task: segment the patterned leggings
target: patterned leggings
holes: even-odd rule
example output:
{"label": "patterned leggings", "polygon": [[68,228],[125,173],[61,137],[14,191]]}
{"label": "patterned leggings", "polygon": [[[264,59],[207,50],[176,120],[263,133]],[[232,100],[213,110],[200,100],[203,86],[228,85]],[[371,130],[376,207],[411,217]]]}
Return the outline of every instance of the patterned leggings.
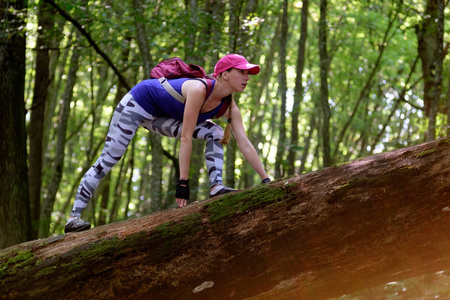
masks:
{"label": "patterned leggings", "polygon": [[[112,168],[120,160],[140,125],[152,132],[170,137],[179,138],[181,137],[182,122],[168,117],[156,117],[149,114],[141,107],[137,104],[129,92],[121,101],[118,105],[113,115],[103,150],[100,156],[96,162],[86,173],[82,179],[77,192],[71,216],[80,217],[83,210],[87,205],[100,182]],[[223,155],[223,147],[219,141],[223,136],[223,128],[208,120],[197,125],[193,135],[194,138],[206,140],[205,158],[211,187],[222,183]]]}

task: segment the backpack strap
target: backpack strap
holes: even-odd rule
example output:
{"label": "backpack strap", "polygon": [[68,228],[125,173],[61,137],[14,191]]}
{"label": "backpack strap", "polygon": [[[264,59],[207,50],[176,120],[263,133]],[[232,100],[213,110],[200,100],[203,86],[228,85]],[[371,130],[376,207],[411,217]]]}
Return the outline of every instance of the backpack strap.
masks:
{"label": "backpack strap", "polygon": [[205,101],[207,100],[211,93],[213,88],[213,81],[211,79],[201,78],[191,78],[191,79],[200,81],[201,82],[204,84],[206,88]]}
{"label": "backpack strap", "polygon": [[225,97],[224,102],[221,108],[218,113],[213,117],[217,119],[219,118],[225,114],[231,103],[232,99],[231,100],[231,95]]}
{"label": "backpack strap", "polygon": [[[209,79],[205,79],[206,83],[206,90],[205,101],[209,97],[212,91],[213,87],[213,80]],[[202,82],[204,82],[203,79]]]}
{"label": "backpack strap", "polygon": [[[161,84],[171,96],[173,96],[175,99],[184,104],[185,102],[185,98],[175,90],[165,77],[160,77],[162,78],[158,78],[158,80]],[[213,80],[206,79],[206,84],[205,81],[199,78],[191,78],[201,82],[206,86],[205,102],[207,98],[208,98],[212,91],[213,86],[212,81]]]}
{"label": "backpack strap", "polygon": [[158,79],[161,84],[166,90],[170,95],[180,102],[184,104],[186,99],[173,88],[165,77],[162,77]]}

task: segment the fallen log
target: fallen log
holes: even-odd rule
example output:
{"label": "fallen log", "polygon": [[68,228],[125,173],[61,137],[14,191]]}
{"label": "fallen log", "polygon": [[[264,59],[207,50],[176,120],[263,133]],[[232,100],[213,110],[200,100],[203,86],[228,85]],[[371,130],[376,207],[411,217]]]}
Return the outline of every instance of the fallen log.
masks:
{"label": "fallen log", "polygon": [[70,234],[29,242],[0,251],[0,296],[7,299],[82,299],[294,299],[324,299],[427,273],[450,269],[450,238],[446,231],[450,224],[450,137],[435,141],[391,152],[375,155],[345,164],[290,178],[281,179],[272,183],[207,201],[193,204],[183,209],[173,209],[137,219],[100,226],[84,232]]}

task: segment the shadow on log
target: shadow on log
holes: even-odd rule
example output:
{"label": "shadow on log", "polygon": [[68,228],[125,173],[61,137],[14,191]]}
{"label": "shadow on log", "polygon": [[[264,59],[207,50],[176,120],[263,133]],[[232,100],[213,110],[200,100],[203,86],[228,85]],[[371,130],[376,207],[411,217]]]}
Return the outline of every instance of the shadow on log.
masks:
{"label": "shadow on log", "polygon": [[0,295],[7,299],[82,299],[302,299],[325,299],[381,285],[386,283],[450,268],[450,238],[447,231],[450,225],[450,139],[446,138],[416,146],[372,156],[343,165],[277,181],[272,183],[189,206],[183,209],[175,209],[132,220],[102,226],[86,231],[29,242],[0,251]]}

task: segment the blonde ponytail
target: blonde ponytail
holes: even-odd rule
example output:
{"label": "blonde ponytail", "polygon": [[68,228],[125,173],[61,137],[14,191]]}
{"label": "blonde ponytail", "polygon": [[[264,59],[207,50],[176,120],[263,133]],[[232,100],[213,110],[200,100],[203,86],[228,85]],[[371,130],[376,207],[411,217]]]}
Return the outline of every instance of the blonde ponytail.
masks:
{"label": "blonde ponytail", "polygon": [[228,144],[231,137],[231,123],[232,119],[231,119],[232,101],[232,97],[230,97],[229,100],[229,114],[227,124],[225,129],[223,138],[219,141],[223,146]]}

